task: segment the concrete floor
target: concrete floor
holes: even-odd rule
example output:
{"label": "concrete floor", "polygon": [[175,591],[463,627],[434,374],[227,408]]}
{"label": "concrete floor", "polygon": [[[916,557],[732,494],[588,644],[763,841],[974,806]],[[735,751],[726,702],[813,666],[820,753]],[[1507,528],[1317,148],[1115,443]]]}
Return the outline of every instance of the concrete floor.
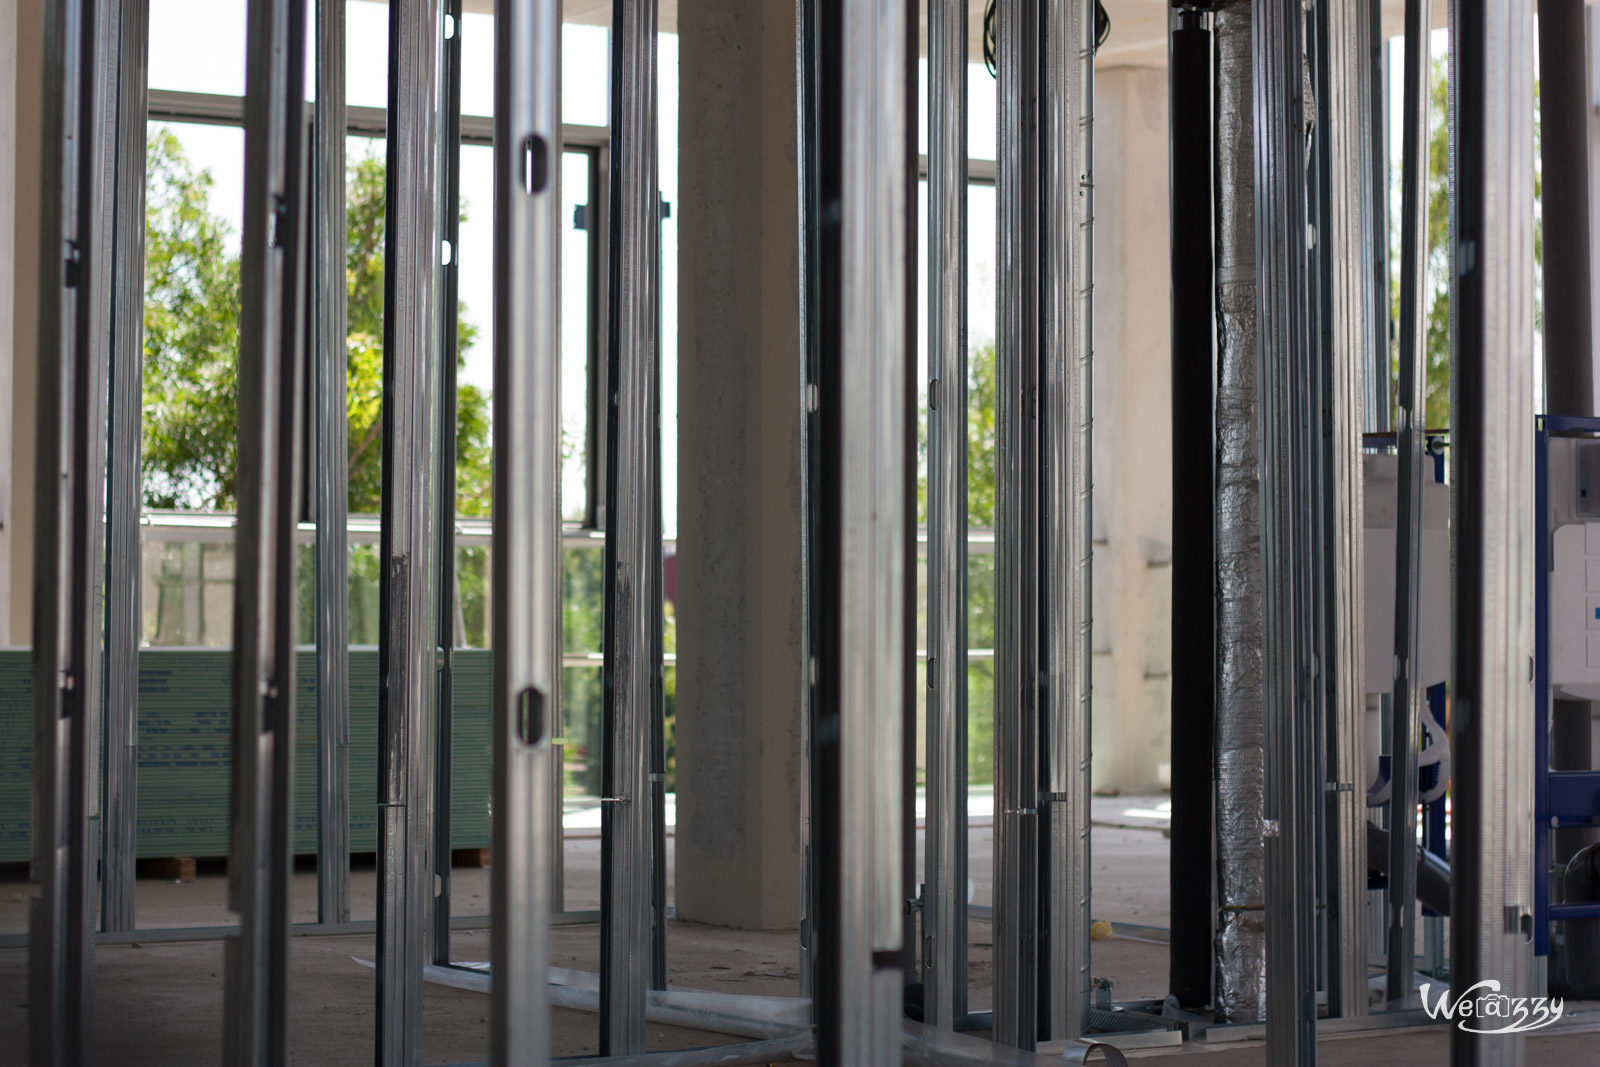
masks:
{"label": "concrete floor", "polygon": [[[148,942],[101,945],[96,956],[96,1048],[99,1062],[121,1064],[213,1063],[220,1060],[223,984],[221,942]],[[374,938],[368,936],[296,937],[291,945],[291,1040],[296,1063],[371,1062],[373,1042],[373,972]],[[1153,927],[1167,926],[1167,857],[1164,801],[1148,798],[1095,798],[1093,861],[1094,918]],[[672,984],[693,989],[786,996],[797,993],[798,956],[794,931],[747,932],[674,921],[670,927],[668,953]],[[488,1058],[487,996],[431,984],[425,990],[424,1059],[430,1063],[482,1062]],[[227,923],[224,876],[204,869],[194,881],[176,883],[145,879],[138,884],[139,928]],[[1126,1000],[1165,995],[1167,950],[1164,944],[1118,936],[1092,943],[1094,974],[1112,979],[1114,999]],[[1322,1063],[1369,1063],[1376,1059],[1429,1063],[1447,1061],[1448,1032],[1435,1030],[1327,1040],[1318,1052]],[[19,1062],[4,1051],[25,1048],[27,1020],[26,950],[0,948],[0,1063]],[[595,836],[577,836],[566,843],[567,908],[584,910],[598,905],[599,843]],[[1600,1014],[1591,1013],[1592,1033],[1529,1036],[1528,1060],[1545,1064],[1600,1064]],[[589,971],[598,970],[598,927],[568,926],[553,931],[553,965]],[[553,1014],[556,1055],[592,1054],[599,1051],[595,1015],[558,1009]],[[970,965],[973,1009],[990,1007],[990,926],[985,921],[972,923]],[[1210,1053],[1230,1064],[1265,1063],[1260,1044],[1195,1045],[1185,1049],[1133,1053],[1154,1063]],[[452,876],[456,915],[487,914],[488,870],[458,868]],[[975,903],[989,904],[993,831],[977,816],[970,841]],[[0,933],[21,933],[26,927],[26,886],[14,880],[0,883]],[[739,1039],[651,1024],[650,1048],[663,1049],[730,1043]],[[369,863],[352,872],[353,918],[374,917],[376,877]],[[489,953],[487,930],[457,930],[451,939],[456,961],[485,961]],[[295,875],[295,921],[315,919],[315,873],[303,870]]]}

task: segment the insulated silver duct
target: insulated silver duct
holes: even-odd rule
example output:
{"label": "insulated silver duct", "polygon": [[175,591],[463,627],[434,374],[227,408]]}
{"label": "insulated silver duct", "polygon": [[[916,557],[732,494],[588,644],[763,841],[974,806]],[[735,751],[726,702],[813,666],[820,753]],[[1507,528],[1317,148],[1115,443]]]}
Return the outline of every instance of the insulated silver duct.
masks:
{"label": "insulated silver duct", "polygon": [[1218,363],[1216,406],[1217,458],[1217,860],[1218,866],[1217,1005],[1223,1021],[1253,1021],[1265,1017],[1264,855],[1261,836],[1264,771],[1262,703],[1262,576],[1259,497],[1259,430],[1257,422],[1256,291],[1251,43],[1251,8],[1242,3],[1222,7],[1215,14],[1216,70],[1216,260]]}

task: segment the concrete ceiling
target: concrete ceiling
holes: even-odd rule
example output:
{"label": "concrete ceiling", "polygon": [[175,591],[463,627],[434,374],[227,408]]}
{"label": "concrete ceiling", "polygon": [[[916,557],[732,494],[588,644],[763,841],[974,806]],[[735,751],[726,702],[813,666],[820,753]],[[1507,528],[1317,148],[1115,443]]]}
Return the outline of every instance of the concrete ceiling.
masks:
{"label": "concrete ceiling", "polygon": [[[1165,37],[1170,0],[1102,0],[1111,20],[1110,36],[1097,55],[1097,66],[1165,66]],[[565,21],[593,25],[608,25],[613,0],[564,0],[563,17]],[[970,10],[969,25],[971,29],[970,47],[975,62],[981,57],[982,18],[986,0],[968,0]],[[1383,31],[1387,37],[1402,33],[1404,0],[1382,0]],[[659,0],[659,28],[664,32],[676,32],[678,0]],[[491,13],[495,0],[463,0],[468,12]],[[1433,3],[1434,27],[1442,29],[1445,24],[1445,3]],[[745,0],[751,3],[785,3],[789,0]]]}

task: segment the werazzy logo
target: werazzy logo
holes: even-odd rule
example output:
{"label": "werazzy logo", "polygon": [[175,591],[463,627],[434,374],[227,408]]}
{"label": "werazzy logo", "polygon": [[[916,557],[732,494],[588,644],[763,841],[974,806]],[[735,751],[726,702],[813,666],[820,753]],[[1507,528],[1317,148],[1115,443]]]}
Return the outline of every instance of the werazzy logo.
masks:
{"label": "werazzy logo", "polygon": [[1527,1032],[1549,1025],[1562,1017],[1564,1006],[1562,998],[1536,997],[1514,997],[1500,992],[1501,985],[1498,980],[1488,979],[1479,982],[1465,990],[1452,1004],[1449,1000],[1449,987],[1443,987],[1434,1003],[1429,1003],[1430,983],[1420,987],[1423,1008],[1432,1019],[1455,1020],[1462,1031],[1483,1034],[1511,1034]]}

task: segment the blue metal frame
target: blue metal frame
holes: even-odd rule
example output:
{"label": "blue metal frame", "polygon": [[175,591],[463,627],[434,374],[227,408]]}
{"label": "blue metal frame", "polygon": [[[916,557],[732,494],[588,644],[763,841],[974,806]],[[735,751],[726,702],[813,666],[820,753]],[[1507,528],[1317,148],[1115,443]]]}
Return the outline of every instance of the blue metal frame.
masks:
{"label": "blue metal frame", "polygon": [[1600,772],[1552,772],[1549,763],[1549,719],[1551,695],[1549,669],[1549,549],[1548,440],[1551,435],[1600,434],[1600,418],[1542,415],[1536,418],[1535,463],[1535,509],[1537,528],[1535,542],[1535,636],[1535,854],[1535,952],[1542,957],[1549,954],[1551,922],[1567,919],[1600,918],[1600,903],[1551,904],[1550,884],[1551,831],[1557,827],[1591,827],[1600,815]]}

